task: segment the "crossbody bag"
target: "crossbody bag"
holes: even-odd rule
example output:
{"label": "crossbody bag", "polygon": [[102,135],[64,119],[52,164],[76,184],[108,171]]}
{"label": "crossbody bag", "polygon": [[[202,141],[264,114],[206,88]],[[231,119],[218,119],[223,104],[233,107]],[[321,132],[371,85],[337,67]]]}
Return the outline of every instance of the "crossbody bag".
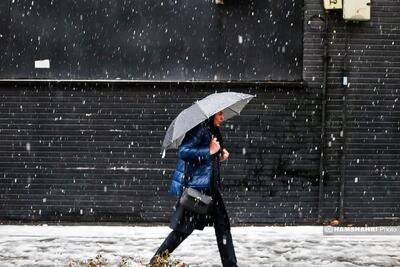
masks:
{"label": "crossbody bag", "polygon": [[184,175],[185,186],[182,194],[179,201],[180,205],[181,205],[186,209],[193,212],[200,214],[207,214],[213,203],[213,200],[211,196],[207,195],[196,189],[189,187],[188,188],[189,177],[187,173],[187,162],[185,162],[185,166]]}

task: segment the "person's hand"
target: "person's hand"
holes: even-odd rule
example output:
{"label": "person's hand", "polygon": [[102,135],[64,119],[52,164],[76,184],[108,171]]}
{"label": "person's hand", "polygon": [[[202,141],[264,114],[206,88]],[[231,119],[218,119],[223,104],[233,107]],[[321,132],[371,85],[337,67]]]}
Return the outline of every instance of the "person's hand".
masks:
{"label": "person's hand", "polygon": [[225,161],[229,156],[229,152],[224,148],[222,152],[222,155],[220,161]]}
{"label": "person's hand", "polygon": [[210,143],[209,150],[210,148],[210,155],[212,155],[216,153],[220,150],[220,145],[218,141],[217,142],[217,138],[212,138],[212,139]]}

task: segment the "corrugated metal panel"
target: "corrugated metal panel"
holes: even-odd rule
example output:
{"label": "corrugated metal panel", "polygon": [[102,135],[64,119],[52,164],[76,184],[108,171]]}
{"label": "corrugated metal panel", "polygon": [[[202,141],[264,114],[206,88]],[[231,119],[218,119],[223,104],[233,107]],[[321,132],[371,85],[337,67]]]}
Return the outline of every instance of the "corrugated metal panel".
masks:
{"label": "corrugated metal panel", "polygon": [[[176,152],[168,152],[166,158],[161,159],[160,146],[166,128],[179,111],[188,106],[195,100],[215,91],[212,86],[185,86],[169,87],[165,85],[130,88],[129,86],[113,87],[88,85],[50,86],[45,84],[33,87],[19,86],[13,88],[2,86],[0,147],[3,152],[0,158],[0,167],[4,170],[0,182],[1,219],[88,221],[167,222],[176,199],[167,193],[171,175],[176,159]],[[319,134],[318,102],[314,91],[301,88],[242,88],[234,89],[255,94],[257,98],[249,104],[242,115],[227,122],[222,130],[232,157],[223,167],[225,198],[234,223],[299,222],[315,222],[317,210],[319,154],[318,150]]]}

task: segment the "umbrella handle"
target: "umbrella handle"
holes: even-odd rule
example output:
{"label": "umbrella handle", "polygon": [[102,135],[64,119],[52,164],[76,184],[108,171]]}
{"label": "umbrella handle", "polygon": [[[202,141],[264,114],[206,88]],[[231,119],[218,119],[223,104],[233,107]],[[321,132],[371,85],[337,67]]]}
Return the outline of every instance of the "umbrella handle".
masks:
{"label": "umbrella handle", "polygon": [[[220,143],[220,148],[218,152],[215,154],[219,157],[222,156],[223,152],[223,148],[221,144]],[[212,133],[211,138],[212,139],[215,137]]]}
{"label": "umbrella handle", "polygon": [[215,154],[219,156],[220,155],[222,155],[223,149],[222,145],[218,140],[217,136],[216,138],[212,133],[211,136],[211,140],[214,140],[212,139],[217,138],[217,142],[219,142],[220,147],[219,149]]}

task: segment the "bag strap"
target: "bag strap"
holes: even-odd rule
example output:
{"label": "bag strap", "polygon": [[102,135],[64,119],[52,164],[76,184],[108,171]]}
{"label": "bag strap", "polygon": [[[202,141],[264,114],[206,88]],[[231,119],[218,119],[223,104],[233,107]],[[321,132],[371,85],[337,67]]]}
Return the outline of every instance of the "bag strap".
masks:
{"label": "bag strap", "polygon": [[188,170],[187,172],[188,166],[187,167],[188,162],[187,161],[183,161],[185,162],[184,169],[184,183],[186,183],[182,186],[187,187],[188,187],[188,181],[189,183],[188,174]]}

